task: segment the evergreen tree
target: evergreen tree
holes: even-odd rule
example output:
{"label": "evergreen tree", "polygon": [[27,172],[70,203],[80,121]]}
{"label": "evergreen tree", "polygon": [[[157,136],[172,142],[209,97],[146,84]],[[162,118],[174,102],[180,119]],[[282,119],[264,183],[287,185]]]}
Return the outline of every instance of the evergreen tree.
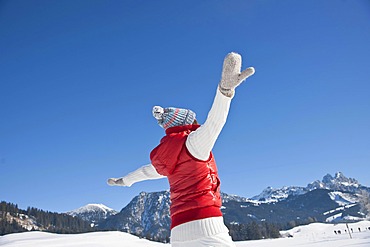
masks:
{"label": "evergreen tree", "polygon": [[365,215],[367,219],[370,219],[370,196],[369,192],[365,190],[361,190],[360,196],[360,200],[359,203],[361,208],[361,212]]}
{"label": "evergreen tree", "polygon": [[264,222],[260,223],[254,222],[250,222],[252,223],[244,224],[236,224],[228,225],[229,231],[231,236],[234,241],[238,241],[253,240],[271,238],[276,238],[280,237],[280,228],[278,225],[270,223]]}
{"label": "evergreen tree", "polygon": [[[91,227],[89,222],[83,221],[82,219],[65,214],[54,213],[46,211],[31,207],[27,207],[27,210],[22,210],[18,208],[18,205],[2,201],[0,204],[0,235],[25,231],[27,231],[14,220],[9,221],[8,216],[16,219],[22,220],[21,214],[28,215],[28,217],[33,217],[37,223],[38,226],[43,230],[55,233],[77,233],[90,232],[95,230],[95,228]],[[34,228],[31,230],[35,230]]]}

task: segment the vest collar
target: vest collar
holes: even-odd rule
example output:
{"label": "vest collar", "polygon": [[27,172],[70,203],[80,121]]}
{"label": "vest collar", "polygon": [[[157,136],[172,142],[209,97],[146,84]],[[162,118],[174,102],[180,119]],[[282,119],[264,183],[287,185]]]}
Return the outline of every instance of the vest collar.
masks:
{"label": "vest collar", "polygon": [[165,131],[167,136],[168,135],[172,133],[177,133],[189,130],[192,131],[193,131],[200,127],[200,125],[186,125],[182,126],[176,126],[168,128]]}

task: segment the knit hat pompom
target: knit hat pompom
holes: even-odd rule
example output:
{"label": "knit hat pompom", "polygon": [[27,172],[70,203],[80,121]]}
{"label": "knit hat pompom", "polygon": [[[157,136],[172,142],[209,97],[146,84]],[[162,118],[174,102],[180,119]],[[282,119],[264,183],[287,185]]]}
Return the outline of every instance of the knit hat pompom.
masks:
{"label": "knit hat pompom", "polygon": [[161,120],[163,117],[164,109],[160,106],[154,106],[152,111],[153,115],[157,120]]}
{"label": "knit hat pompom", "polygon": [[178,108],[173,107],[163,108],[159,106],[154,106],[152,111],[153,115],[157,120],[159,125],[163,128],[166,129],[171,127],[178,126],[189,125],[193,123],[196,117],[196,114],[192,111],[188,109],[184,109]]}

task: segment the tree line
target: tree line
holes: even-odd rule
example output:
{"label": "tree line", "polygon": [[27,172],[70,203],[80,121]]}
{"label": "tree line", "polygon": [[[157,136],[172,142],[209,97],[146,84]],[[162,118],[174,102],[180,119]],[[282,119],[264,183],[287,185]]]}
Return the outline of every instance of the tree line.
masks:
{"label": "tree line", "polygon": [[253,240],[273,238],[279,238],[280,236],[280,227],[276,224],[265,222],[255,222],[255,221],[245,224],[230,224],[226,226],[229,228],[229,232],[234,242],[235,241],[240,241]]}
{"label": "tree line", "polygon": [[32,230],[36,230],[35,227],[40,230],[53,233],[60,233],[64,234],[77,233],[81,233],[95,231],[95,228],[90,225],[90,223],[79,218],[70,216],[70,215],[46,211],[38,209],[33,207],[29,207],[25,210],[19,209],[17,204],[9,203],[2,201],[0,204],[0,235],[4,235],[10,233],[23,232],[28,230],[17,222],[21,222],[27,218],[32,218],[35,223],[35,226]]}
{"label": "tree line", "polygon": [[[0,236],[11,233],[23,232],[28,230],[16,221],[20,222],[27,217],[32,218],[35,223],[36,228],[31,229],[63,234],[78,233],[82,233],[96,231],[97,229],[91,226],[89,222],[83,220],[77,217],[73,217],[67,214],[55,213],[38,209],[33,207],[29,207],[25,210],[19,209],[18,205],[2,201],[0,204]],[[286,225],[282,225],[266,222],[253,222],[242,224],[227,224],[231,236],[234,241],[254,240],[280,237],[280,230],[284,229],[291,228],[297,225],[306,224],[316,222],[315,218],[310,218],[302,222],[292,221]],[[139,237],[160,242],[169,243],[169,236],[161,237],[148,235],[144,236],[138,235]]]}

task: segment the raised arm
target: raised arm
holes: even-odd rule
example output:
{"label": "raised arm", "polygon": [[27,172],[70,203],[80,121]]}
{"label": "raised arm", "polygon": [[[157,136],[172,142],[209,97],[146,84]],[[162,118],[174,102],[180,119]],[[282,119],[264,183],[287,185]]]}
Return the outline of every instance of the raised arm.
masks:
{"label": "raised arm", "polygon": [[190,153],[196,158],[202,160],[207,160],[214,145],[227,119],[231,101],[235,93],[235,88],[241,84],[245,79],[254,74],[254,68],[250,67],[241,72],[241,56],[236,53],[229,53],[225,58],[223,66],[222,77],[218,87],[214,101],[204,124],[195,131],[190,133],[186,142],[186,146]]}
{"label": "raised arm", "polygon": [[166,177],[159,174],[158,174],[156,170],[152,164],[148,164],[148,165],[143,166],[136,170],[130,173],[123,177],[119,178],[112,178],[108,179],[107,183],[112,186],[126,186],[130,187],[133,184],[141,181],[158,179]]}

